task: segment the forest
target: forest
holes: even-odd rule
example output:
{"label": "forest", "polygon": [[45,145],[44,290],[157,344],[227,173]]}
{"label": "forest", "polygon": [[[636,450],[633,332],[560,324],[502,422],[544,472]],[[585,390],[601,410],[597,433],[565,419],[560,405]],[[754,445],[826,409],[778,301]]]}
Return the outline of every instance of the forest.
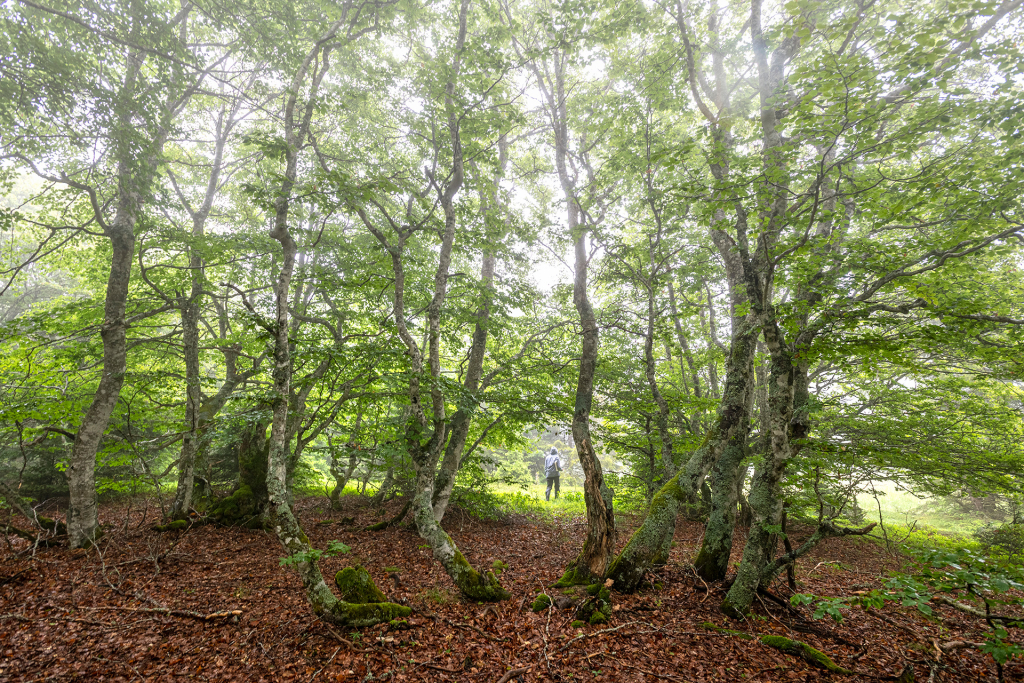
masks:
{"label": "forest", "polygon": [[[1022,681],[1024,673],[1024,0],[5,0],[0,13],[0,680],[611,681]],[[551,453],[559,455],[560,487],[548,501]]]}

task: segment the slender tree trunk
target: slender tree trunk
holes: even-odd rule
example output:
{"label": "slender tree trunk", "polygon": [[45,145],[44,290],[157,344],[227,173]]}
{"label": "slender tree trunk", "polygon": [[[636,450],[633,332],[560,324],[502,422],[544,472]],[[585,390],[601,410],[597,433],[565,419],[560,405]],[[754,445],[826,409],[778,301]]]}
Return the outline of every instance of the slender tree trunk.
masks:
{"label": "slender tree trunk", "polygon": [[[434,487],[433,506],[435,519],[439,522],[443,519],[463,456],[468,435],[476,409],[475,396],[479,390],[487,344],[490,310],[493,297],[494,277],[497,259],[494,246],[488,245],[484,250],[481,268],[481,282],[482,302],[476,314],[476,319],[466,374],[463,385],[466,395],[453,417],[448,441]],[[494,221],[495,217],[487,214],[501,210],[498,198],[498,185],[506,164],[506,147],[504,135],[499,140],[499,174],[494,180],[494,194],[490,199],[481,191],[482,212],[485,224]]]}
{"label": "slender tree trunk", "polygon": [[[274,286],[276,312],[275,319],[272,421],[267,460],[268,522],[285,550],[294,561],[313,612],[325,621],[346,626],[366,626],[410,614],[409,608],[389,603],[354,605],[338,600],[327,586],[316,561],[309,556],[311,546],[291,508],[288,484],[288,437],[291,375],[292,371],[289,341],[289,294],[297,249],[288,225],[291,194],[297,175],[297,153],[306,139],[311,114],[316,103],[319,86],[329,66],[331,42],[347,19],[348,5],[341,17],[309,53],[290,84],[285,111],[286,166],[275,204],[274,224],[270,236],[281,245],[281,268]],[[301,113],[295,111],[302,86],[312,71],[310,91]]]}
{"label": "slender tree trunk", "polygon": [[[611,491],[604,482],[602,469],[594,448],[590,432],[590,416],[593,400],[595,371],[598,354],[598,330],[596,318],[587,293],[588,253],[586,231],[578,235],[575,247],[575,276],[573,298],[580,319],[583,337],[572,427],[573,436],[581,466],[584,472],[584,497],[586,505],[588,529],[583,548],[575,560],[570,564],[557,584],[563,586],[589,583],[604,576],[614,551],[615,526]],[[574,224],[578,209],[573,198],[570,202],[570,224]]]}
{"label": "slender tree trunk", "polygon": [[[100,329],[103,346],[103,365],[101,377],[92,401],[83,418],[73,444],[67,471],[70,498],[67,523],[70,545],[75,548],[89,545],[99,536],[98,509],[95,481],[96,456],[104,433],[118,401],[127,369],[126,310],[134,252],[135,228],[142,202],[142,195],[152,175],[151,169],[142,169],[129,141],[133,113],[132,100],[143,58],[137,50],[129,53],[126,78],[119,96],[121,103],[118,124],[119,131],[113,137],[114,153],[117,159],[117,193],[115,217],[105,230],[105,235],[110,241],[112,252],[104,302],[104,319]],[[132,34],[138,33],[138,18],[132,20]],[[162,145],[158,143],[153,150],[156,154]]]}
{"label": "slender tree trunk", "polygon": [[[96,457],[102,437],[118,400],[127,368],[127,356],[125,312],[134,252],[134,228],[138,203],[138,195],[125,187],[116,217],[108,232],[112,248],[111,266],[108,278],[101,335],[103,342],[103,366],[102,375],[92,402],[84,416],[73,445],[67,472],[70,498],[68,525],[70,544],[74,547],[88,546],[99,534],[95,480]],[[123,178],[125,184],[133,181]]]}
{"label": "slender tree trunk", "polygon": [[441,189],[433,175],[428,174],[432,186],[437,187],[439,203],[444,213],[445,222],[434,280],[434,291],[427,309],[427,369],[430,379],[430,416],[424,408],[420,376],[425,375],[423,354],[408,328],[404,306],[405,278],[403,259],[405,241],[412,231],[396,228],[399,240],[393,245],[371,222],[363,209],[356,209],[360,219],[391,256],[394,279],[393,317],[400,337],[405,345],[411,368],[408,392],[410,401],[405,433],[406,443],[416,473],[413,510],[418,533],[431,546],[434,558],[439,561],[464,595],[475,600],[496,601],[509,597],[492,572],[480,573],[471,567],[450,537],[440,526],[435,518],[433,503],[436,469],[446,440],[447,426],[445,402],[441,381],[440,340],[440,320],[446,296],[457,220],[454,199],[464,182],[464,164],[460,133],[460,117],[455,105],[455,82],[458,77],[466,35],[470,0],[462,0],[459,15],[459,31],[445,92],[445,104],[452,156],[452,169],[449,182]]}
{"label": "slender tree trunk", "polygon": [[199,298],[202,292],[202,284],[199,278],[198,271],[202,264],[200,259],[194,255],[191,260],[193,283],[189,299],[181,308],[181,315],[186,375],[186,393],[185,430],[180,457],[178,482],[171,513],[172,519],[182,519],[187,517],[191,508],[194,484],[195,462],[200,440],[199,417],[201,401],[199,343]]}
{"label": "slender tree trunk", "polygon": [[[186,404],[185,427],[180,458],[178,483],[171,513],[172,520],[188,517],[192,502],[197,454],[201,446],[203,427],[214,416],[209,414],[212,404],[202,406],[200,358],[200,317],[205,278],[204,259],[193,245],[189,259],[191,286],[188,298],[178,296],[178,306],[181,316],[186,377]],[[225,146],[235,123],[241,100],[240,99],[226,112],[222,108],[216,123],[214,154],[203,203],[194,211],[186,206],[191,213],[193,237],[200,238],[204,235],[206,222],[219,188]],[[232,380],[234,355],[228,351],[226,384]],[[224,403],[220,402],[216,412]]]}

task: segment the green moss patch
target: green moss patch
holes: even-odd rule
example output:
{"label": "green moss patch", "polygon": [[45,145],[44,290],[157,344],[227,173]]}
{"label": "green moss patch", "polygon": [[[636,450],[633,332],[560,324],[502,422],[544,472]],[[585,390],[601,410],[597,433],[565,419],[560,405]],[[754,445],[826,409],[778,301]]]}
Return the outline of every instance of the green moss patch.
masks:
{"label": "green moss patch", "polygon": [[397,620],[411,615],[411,608],[387,602],[363,604],[354,604],[339,601],[333,605],[329,612],[322,616],[329,622],[347,627],[360,628]]}
{"label": "green moss patch", "polygon": [[556,587],[563,588],[590,584],[594,578],[589,572],[581,571],[574,567],[570,567],[554,585]]}
{"label": "green moss patch", "polygon": [[335,582],[345,602],[355,604],[384,603],[388,600],[373,581],[368,572],[362,567],[348,567],[337,573],[335,577]]}
{"label": "green moss patch", "polygon": [[824,653],[800,641],[793,640],[782,636],[770,635],[764,635],[759,639],[762,643],[786,653],[800,658],[813,666],[824,669],[832,673],[848,675],[855,672],[838,666]]}
{"label": "green moss patch", "polygon": [[737,637],[746,640],[753,640],[753,636],[745,632],[728,629],[718,626],[711,622],[705,621],[702,625],[705,629],[720,633]]}
{"label": "green moss patch", "polygon": [[533,602],[531,608],[535,612],[539,612],[549,608],[553,602],[548,594],[540,593]]}

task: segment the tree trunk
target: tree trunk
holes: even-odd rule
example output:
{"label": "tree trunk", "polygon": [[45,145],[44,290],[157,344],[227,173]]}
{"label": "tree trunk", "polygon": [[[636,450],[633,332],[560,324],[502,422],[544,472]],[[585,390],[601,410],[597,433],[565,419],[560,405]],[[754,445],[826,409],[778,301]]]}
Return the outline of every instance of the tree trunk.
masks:
{"label": "tree trunk", "polygon": [[806,372],[800,373],[792,361],[791,353],[783,342],[782,333],[772,318],[765,325],[765,339],[771,355],[771,366],[769,392],[771,450],[756,468],[752,480],[749,501],[753,517],[737,577],[721,606],[722,612],[734,617],[748,612],[762,580],[763,570],[773,562],[783,504],[780,483],[787,464],[793,455],[791,437],[806,435],[804,425],[794,425],[794,398],[799,375],[806,384]]}
{"label": "tree trunk", "polygon": [[[316,560],[310,554],[312,549],[291,508],[288,486],[288,437],[291,375],[292,371],[289,341],[289,294],[297,248],[288,226],[291,194],[297,175],[297,154],[306,138],[311,114],[316,105],[319,86],[329,66],[329,55],[334,37],[346,21],[349,7],[345,5],[341,17],[309,53],[290,84],[285,111],[286,166],[275,204],[274,224],[270,236],[281,245],[281,268],[274,286],[276,311],[275,320],[273,387],[273,415],[268,449],[266,482],[268,495],[267,521],[285,550],[293,560],[314,613],[326,622],[355,627],[371,625],[410,614],[409,608],[389,603],[354,605],[338,600],[326,585]],[[310,90],[299,114],[295,111],[303,84],[311,68],[312,72]]]}
{"label": "tree trunk", "polygon": [[[588,260],[586,232],[582,231],[578,236],[575,247],[575,276],[573,298],[580,319],[583,337],[572,427],[573,436],[581,466],[584,472],[584,498],[586,506],[588,529],[583,548],[577,558],[569,565],[557,584],[561,586],[588,584],[604,576],[613,552],[615,530],[611,491],[604,482],[602,469],[593,446],[589,422],[594,390],[594,378],[598,353],[598,330],[596,318],[587,293],[587,278]],[[578,209],[573,198],[570,202],[570,223],[575,225]]]}
{"label": "tree trunk", "polygon": [[[400,229],[394,221],[388,221],[399,236],[395,245],[371,222],[364,209],[357,207],[357,213],[366,227],[391,256],[394,284],[393,316],[399,336],[405,345],[410,362],[409,411],[405,432],[406,446],[412,459],[416,475],[413,508],[418,533],[431,546],[434,558],[438,560],[463,594],[474,600],[502,600],[509,596],[491,572],[482,575],[471,567],[435,518],[433,503],[436,470],[446,439],[447,424],[440,355],[440,320],[446,296],[457,220],[454,198],[464,182],[464,164],[460,132],[460,116],[455,107],[455,81],[458,77],[466,34],[470,0],[462,0],[459,15],[459,30],[445,91],[445,104],[452,157],[452,169],[448,183],[441,188],[432,172],[428,171],[428,178],[438,194],[438,201],[444,213],[445,225],[440,247],[432,297],[427,309],[426,333],[428,349],[427,368],[425,373],[423,354],[408,328],[405,310],[405,274],[403,260],[405,240],[413,231]],[[429,376],[430,415],[425,411],[420,377]]]}
{"label": "tree trunk", "polygon": [[[105,297],[104,321],[101,327],[103,346],[103,366],[102,375],[92,402],[84,415],[73,445],[67,472],[70,498],[68,517],[69,542],[72,547],[89,546],[99,535],[95,473],[96,458],[100,442],[119,398],[127,367],[126,323],[125,314],[134,250],[134,227],[137,214],[139,198],[128,177],[123,177],[117,214],[107,233],[112,246],[112,256]],[[131,172],[124,167],[125,176]]]}
{"label": "tree trunk", "polygon": [[192,504],[196,455],[200,441],[199,418],[201,398],[199,344],[199,298],[202,293],[202,283],[199,277],[198,271],[202,264],[198,256],[193,254],[191,261],[193,281],[189,300],[180,308],[182,325],[186,376],[186,396],[185,429],[180,457],[178,482],[171,512],[171,519],[183,519],[188,517]]}
{"label": "tree trunk", "polygon": [[749,453],[749,415],[755,385],[752,362],[759,330],[754,319],[750,317],[740,325],[733,339],[726,374],[726,383],[719,416],[720,453],[711,472],[711,484],[712,493],[711,508],[701,547],[694,562],[698,574],[706,581],[720,580],[725,577],[731,552],[738,498],[737,481],[742,463]]}
{"label": "tree trunk", "polygon": [[[181,315],[186,376],[186,404],[185,427],[179,465],[179,476],[171,514],[172,519],[182,519],[187,517],[192,506],[196,462],[205,425],[218,412],[226,399],[202,406],[200,363],[200,316],[205,277],[203,258],[194,245],[189,254],[190,291],[187,298],[179,295],[177,303]],[[194,212],[185,201],[186,210],[191,212],[193,237],[203,237],[205,230],[205,224],[219,189],[225,145],[236,122],[235,117],[242,102],[239,97],[229,111],[221,110],[216,123],[214,155],[203,203]],[[226,353],[227,368],[225,385],[230,384],[229,393],[234,388],[234,351]],[[209,414],[214,403],[217,409]]]}
{"label": "tree trunk", "polygon": [[[100,443],[119,398],[127,369],[126,310],[134,251],[135,236],[134,230],[141,206],[142,195],[152,176],[152,171],[140,169],[140,162],[130,143],[134,109],[132,105],[137,79],[144,60],[139,51],[134,49],[129,52],[126,77],[119,94],[120,104],[117,125],[120,131],[113,136],[113,152],[117,161],[117,188],[115,217],[103,230],[111,245],[112,253],[105,295],[104,318],[100,330],[103,346],[103,363],[102,374],[92,401],[83,418],[73,444],[67,471],[70,498],[67,523],[70,546],[75,547],[89,546],[99,535],[97,498],[95,483],[96,458]],[[162,134],[151,148],[154,158],[162,147]],[[104,226],[99,207],[94,206],[98,223]],[[138,18],[132,20],[132,34],[138,30]]]}
{"label": "tree trunk", "polygon": [[478,311],[464,385],[465,395],[453,418],[448,442],[434,488],[433,507],[435,520],[440,522],[445,514],[465,448],[466,442],[477,404],[475,395],[479,389],[488,334],[487,328],[493,289],[496,255],[493,251],[484,254],[481,276],[484,300]]}
{"label": "tree trunk", "polygon": [[704,443],[691,455],[686,464],[655,496],[643,524],[634,533],[623,550],[608,568],[607,577],[613,579],[618,590],[630,592],[639,588],[646,573],[663,557],[668,526],[673,525],[680,506],[696,506],[700,496],[700,489],[710,468],[728,448],[734,447],[740,437],[747,438],[746,408],[751,393],[749,389],[751,361],[758,330],[752,319],[746,319],[734,338],[727,369],[725,392],[714,428],[706,435]]}

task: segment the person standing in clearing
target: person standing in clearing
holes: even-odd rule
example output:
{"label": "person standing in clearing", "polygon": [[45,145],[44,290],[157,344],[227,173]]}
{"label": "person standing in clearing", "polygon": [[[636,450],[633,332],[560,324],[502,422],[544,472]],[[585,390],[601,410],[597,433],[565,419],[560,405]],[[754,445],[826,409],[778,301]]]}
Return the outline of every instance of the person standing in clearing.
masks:
{"label": "person standing in clearing", "polygon": [[559,493],[559,473],[562,469],[557,448],[552,447],[545,459],[545,474],[547,483],[547,487],[545,497],[546,501],[549,501],[552,488],[554,485],[555,498],[557,501]]}

